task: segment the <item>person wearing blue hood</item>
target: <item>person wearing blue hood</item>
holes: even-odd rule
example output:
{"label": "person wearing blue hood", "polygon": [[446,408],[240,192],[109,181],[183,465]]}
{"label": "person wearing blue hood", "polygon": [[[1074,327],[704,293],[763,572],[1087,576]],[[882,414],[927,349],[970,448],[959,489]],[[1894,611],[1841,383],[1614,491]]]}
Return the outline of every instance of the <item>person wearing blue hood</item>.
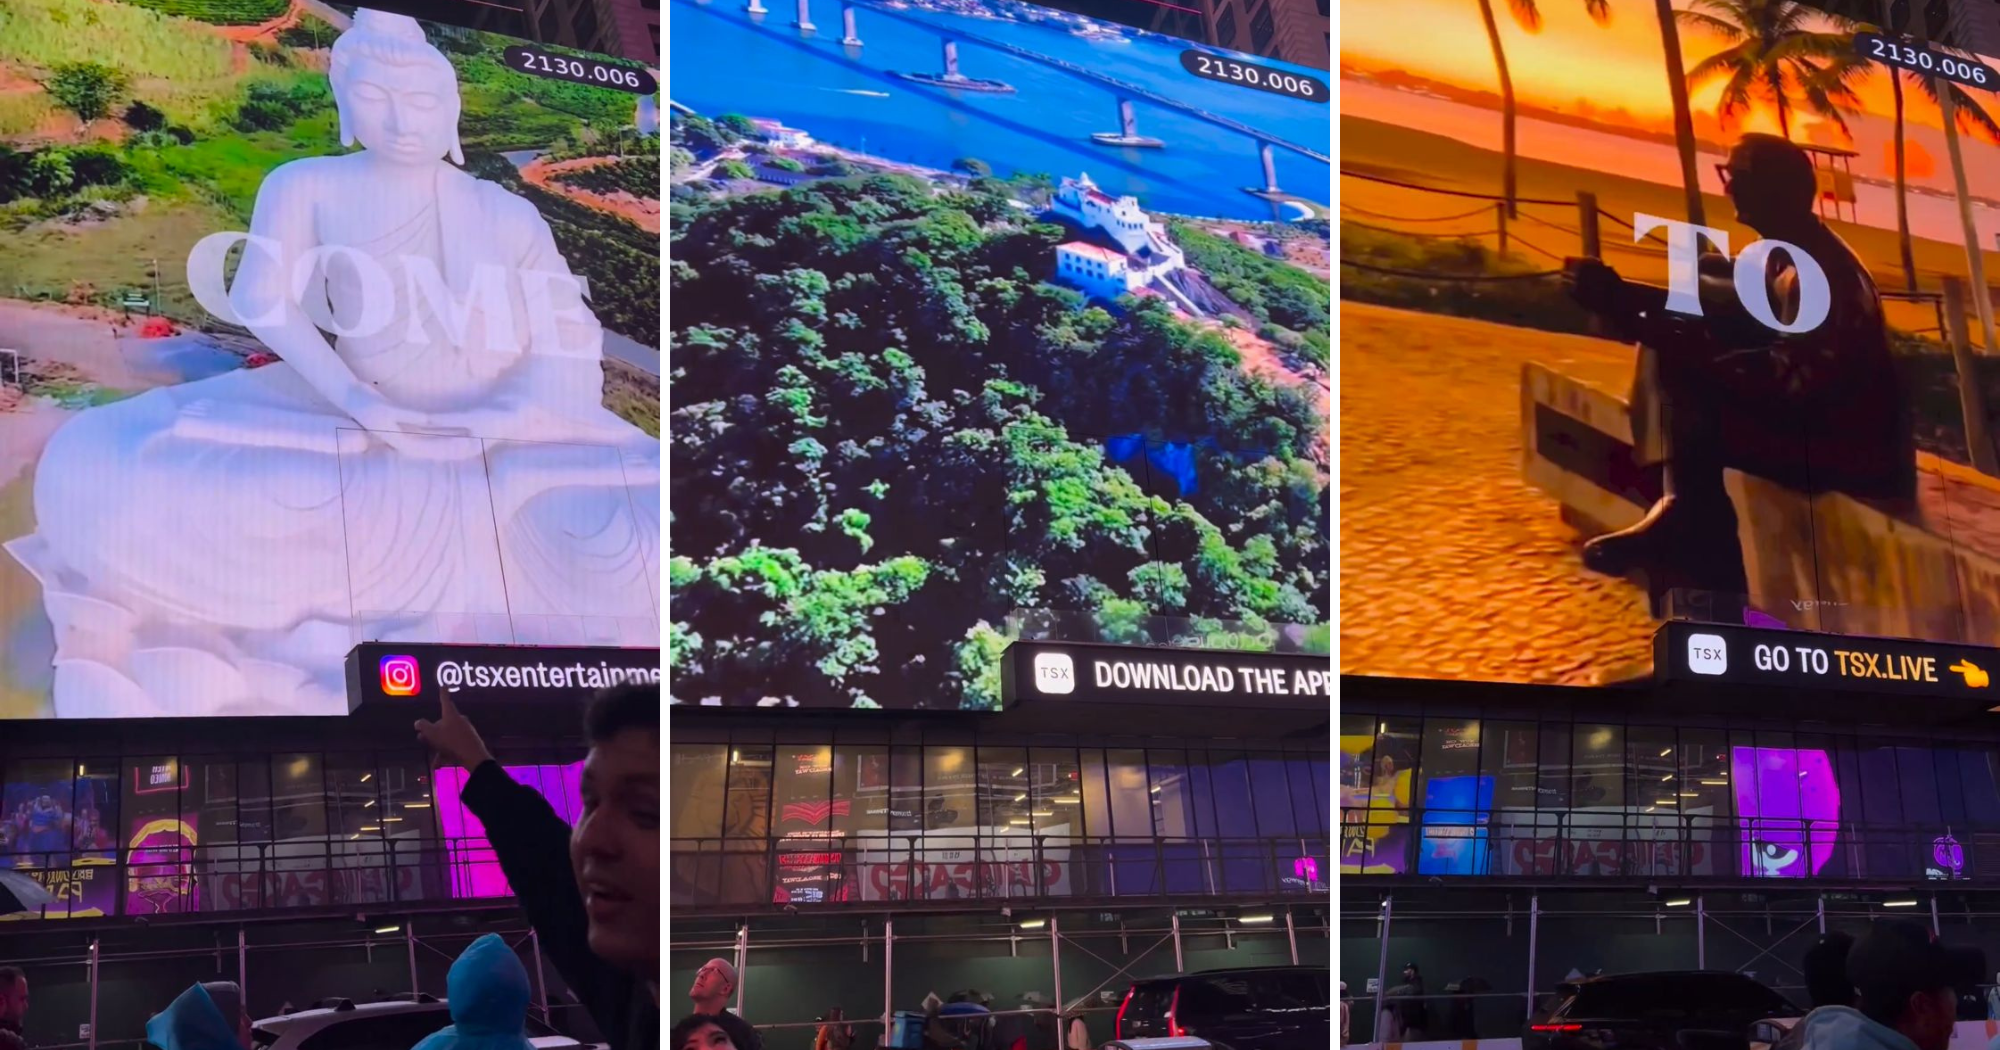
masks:
{"label": "person wearing blue hood", "polygon": [[588,748],[580,788],[582,808],[573,829],[535,788],[515,781],[496,761],[474,726],[445,694],[439,720],[416,722],[417,735],[444,761],[470,771],[460,799],[481,822],[501,868],[549,959],[613,1050],[658,1050],[660,1038],[659,981],[659,759],[661,692],[659,684],[611,688],[593,699],[584,717]]}
{"label": "person wearing blue hood", "polygon": [[1848,956],[1847,975],[1855,991],[1855,1006],[1831,1005],[1815,1009],[1799,1024],[1799,1046],[1804,1050],[1949,1050],[1957,1009],[1957,989],[1975,984],[1984,968],[1983,952],[1941,945],[1928,927],[1905,921],[1879,921],[1854,946]]}
{"label": "person wearing blue hood", "polygon": [[532,1050],[525,1028],[531,996],[529,975],[514,951],[496,934],[487,934],[474,941],[455,961],[447,974],[447,999],[452,1024],[418,1042],[412,1050]]}
{"label": "person wearing blue hood", "polygon": [[239,986],[232,982],[208,982],[193,984],[165,1009],[148,1020],[145,1030],[148,1043],[160,1050],[251,1050],[251,1024]]}

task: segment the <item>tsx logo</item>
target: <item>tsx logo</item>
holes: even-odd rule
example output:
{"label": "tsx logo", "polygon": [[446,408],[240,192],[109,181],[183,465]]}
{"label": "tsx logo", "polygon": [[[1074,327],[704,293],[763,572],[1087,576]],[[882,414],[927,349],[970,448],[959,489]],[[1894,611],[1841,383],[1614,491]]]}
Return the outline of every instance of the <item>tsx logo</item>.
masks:
{"label": "tsx logo", "polygon": [[1726,640],[1717,634],[1690,634],[1687,644],[1687,658],[1690,671],[1696,674],[1711,676],[1724,675],[1728,669]]}
{"label": "tsx logo", "polygon": [[1075,670],[1071,656],[1064,653],[1038,653],[1034,660],[1034,680],[1037,691],[1045,694],[1060,695],[1073,693],[1076,686]]}

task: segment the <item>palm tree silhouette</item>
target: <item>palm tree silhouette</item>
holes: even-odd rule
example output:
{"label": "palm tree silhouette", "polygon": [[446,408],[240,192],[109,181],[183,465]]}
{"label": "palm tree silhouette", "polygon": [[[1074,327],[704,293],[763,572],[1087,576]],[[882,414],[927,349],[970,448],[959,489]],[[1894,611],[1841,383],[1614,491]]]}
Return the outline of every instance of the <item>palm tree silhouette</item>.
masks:
{"label": "palm tree silhouette", "polygon": [[1821,32],[1807,28],[1807,19],[1824,16],[1820,10],[1792,0],[1691,0],[1690,8],[1676,12],[1680,22],[1720,35],[1730,46],[1696,64],[1687,73],[1688,82],[1697,84],[1718,78],[1725,79],[1718,115],[1726,126],[1741,119],[1758,101],[1774,107],[1783,137],[1790,139],[1793,113],[1803,109],[1835,124],[1845,134],[1850,133],[1844,116],[1861,111],[1852,84],[1868,72],[1868,64],[1855,53],[1852,32]]}
{"label": "palm tree silhouette", "polygon": [[[1479,0],[1480,11],[1493,54],[1501,89],[1503,114],[1503,196],[1508,217],[1517,215],[1517,185],[1516,104],[1511,77],[1493,6],[1493,0]],[[1538,0],[1507,0],[1512,16],[1521,27],[1531,33],[1539,31],[1542,21]],[[1600,26],[1608,24],[1611,16],[1609,0],[1583,0],[1583,5],[1590,18]]]}
{"label": "palm tree silhouette", "polygon": [[1675,136],[1686,202],[1686,219],[1697,226],[1706,224],[1703,196],[1697,173],[1697,145],[1688,95],[1685,65],[1679,40],[1677,15],[1672,0],[1654,0],[1667,65],[1666,69],[1674,120]]}

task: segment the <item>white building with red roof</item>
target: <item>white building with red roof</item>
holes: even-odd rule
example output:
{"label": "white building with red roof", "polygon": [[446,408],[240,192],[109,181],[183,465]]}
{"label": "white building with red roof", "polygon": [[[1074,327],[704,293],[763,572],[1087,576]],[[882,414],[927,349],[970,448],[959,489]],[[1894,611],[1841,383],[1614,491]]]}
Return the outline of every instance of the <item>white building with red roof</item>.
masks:
{"label": "white building with red roof", "polygon": [[1054,196],[1051,209],[1054,216],[1081,229],[1086,238],[1064,243],[1057,248],[1057,277],[1097,297],[1112,298],[1135,291],[1185,267],[1184,254],[1168,235],[1164,225],[1151,219],[1133,196],[1114,197],[1104,192],[1085,173],[1075,178],[1064,177]]}

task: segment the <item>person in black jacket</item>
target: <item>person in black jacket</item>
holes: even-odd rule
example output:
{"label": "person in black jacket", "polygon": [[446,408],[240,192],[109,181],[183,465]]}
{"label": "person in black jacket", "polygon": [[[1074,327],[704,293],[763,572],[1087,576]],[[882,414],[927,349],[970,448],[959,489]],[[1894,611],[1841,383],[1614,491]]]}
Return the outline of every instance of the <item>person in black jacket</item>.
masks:
{"label": "person in black jacket", "polygon": [[618,687],[599,695],[588,708],[585,728],[590,747],[582,776],[582,812],[573,830],[535,789],[514,781],[495,761],[477,731],[445,695],[440,720],[416,722],[417,735],[443,760],[471,771],[461,799],[482,824],[501,867],[558,973],[590,1014],[613,1050],[657,1050],[659,1043],[659,758],[661,693],[658,685]]}

